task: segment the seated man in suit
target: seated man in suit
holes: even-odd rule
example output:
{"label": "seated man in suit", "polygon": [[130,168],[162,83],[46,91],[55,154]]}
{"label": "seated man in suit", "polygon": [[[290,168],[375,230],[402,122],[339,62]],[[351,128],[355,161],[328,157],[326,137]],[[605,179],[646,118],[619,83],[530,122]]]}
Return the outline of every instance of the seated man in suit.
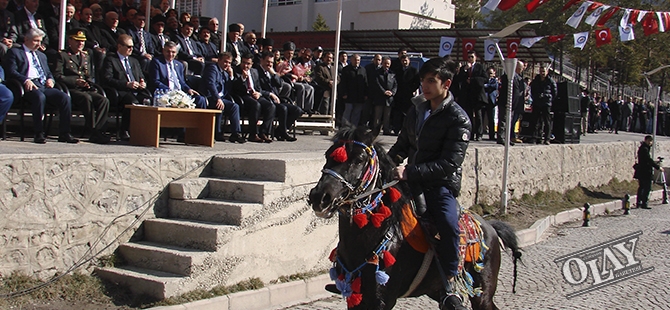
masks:
{"label": "seated man in suit", "polygon": [[169,41],[163,46],[163,55],[153,59],[149,67],[149,81],[151,90],[159,89],[174,90],[180,90],[188,94],[193,98],[197,108],[207,109],[207,100],[195,90],[189,87],[184,78],[184,68],[180,61],[175,61],[178,47],[175,42]]}
{"label": "seated man in suit", "polygon": [[[0,124],[2,123],[14,100],[13,94],[4,84],[0,84]],[[5,73],[2,67],[0,67],[0,82],[4,82],[5,78]]]}
{"label": "seated man in suit", "polygon": [[194,73],[192,74],[200,75],[204,66],[204,62],[205,60],[200,49],[198,42],[191,39],[193,32],[193,25],[189,23],[185,23],[182,27],[179,35],[175,36],[176,41],[180,46],[178,53],[178,59],[187,63],[189,68],[186,68]]}
{"label": "seated man in suit", "polygon": [[[237,71],[234,80],[234,93],[242,99],[246,111],[249,118],[249,137],[247,141],[263,143],[271,143],[272,139],[269,136],[271,126],[275,116],[275,105],[266,98],[262,96],[260,86],[258,71],[252,68],[253,62],[253,55],[246,53],[241,56],[241,64],[237,67]],[[257,122],[262,113],[263,125],[258,129]]]}
{"label": "seated man in suit", "polygon": [[102,84],[113,88],[117,90],[119,95],[118,102],[119,108],[123,109],[121,134],[121,139],[125,140],[130,138],[128,131],[130,123],[130,116],[129,109],[124,109],[124,106],[128,104],[138,104],[146,99],[153,98],[147,89],[147,85],[139,63],[135,58],[129,57],[132,53],[134,47],[132,38],[126,34],[121,34],[117,40],[117,52],[110,52],[105,59],[102,70]]}
{"label": "seated man in suit", "polygon": [[152,37],[150,33],[144,30],[146,23],[146,17],[141,14],[136,14],[132,21],[132,25],[126,29],[127,33],[133,38],[134,46],[132,54],[140,63],[143,71],[147,72],[154,53],[154,47]]}
{"label": "seated man in suit", "polygon": [[216,141],[223,141],[223,132],[221,128],[221,124],[222,114],[225,114],[229,118],[231,135],[228,140],[231,142],[245,143],[247,141],[241,136],[240,111],[239,106],[232,101],[231,92],[235,75],[232,68],[232,54],[225,52],[218,55],[216,63],[207,63],[203,71],[200,86],[201,93],[208,98],[209,104],[208,108],[222,110],[222,113],[217,115],[216,124]]}
{"label": "seated man in suit", "polygon": [[302,113],[301,109],[288,100],[291,91],[290,84],[284,83],[280,77],[276,73],[273,68],[274,60],[274,54],[266,51],[262,53],[260,67],[258,70],[262,95],[275,104],[276,110],[276,116],[279,122],[279,126],[274,133],[278,141],[287,141],[292,142],[298,140],[288,135],[287,131],[288,127],[292,125]]}
{"label": "seated man in suit", "polygon": [[217,62],[218,47],[214,45],[211,41],[211,31],[207,28],[203,28],[200,32],[199,36],[201,48],[206,61]]}
{"label": "seated man in suit", "polygon": [[[94,73],[92,63],[92,57],[83,49],[86,41],[86,37],[83,28],[68,30],[68,47],[65,51],[61,51],[57,58],[54,73],[55,79],[69,87],[72,102],[81,107],[86,118],[86,122],[94,129],[89,139],[91,143],[105,144],[109,143],[110,139],[104,132],[108,118],[109,100],[98,92],[92,85]],[[92,109],[95,114],[90,114]],[[89,116],[93,115],[92,120]]]}
{"label": "seated man in suit", "polygon": [[158,56],[162,55],[162,49],[166,42],[170,41],[170,37],[165,32],[165,22],[159,19],[154,22],[152,18],[152,27],[153,31],[152,38],[154,49],[154,56]]}
{"label": "seated man in suit", "polygon": [[45,20],[40,13],[37,12],[39,5],[39,0],[25,0],[24,6],[21,10],[17,11],[14,15],[17,28],[17,39],[15,43],[20,44],[24,42],[25,33],[30,29],[35,28],[42,30],[45,34],[44,38],[42,40],[39,50],[44,52],[49,45],[48,37],[46,37],[46,25]]}
{"label": "seated man in suit", "polygon": [[0,53],[0,57],[4,56],[9,48],[13,47],[14,42],[17,40],[17,34],[16,25],[13,12],[10,12],[7,8],[9,1],[5,0],[0,1]]}
{"label": "seated man in suit", "polygon": [[35,134],[34,142],[40,144],[46,143],[42,120],[45,106],[47,102],[59,108],[59,142],[76,143],[80,142],[70,134],[71,110],[71,102],[69,97],[61,91],[53,88],[55,81],[47,63],[46,55],[37,50],[42,45],[42,40],[46,35],[41,29],[32,28],[24,33],[24,42],[22,46],[13,48],[8,51],[2,63],[7,73],[7,77],[18,81],[23,85],[25,93],[24,100],[31,104]]}

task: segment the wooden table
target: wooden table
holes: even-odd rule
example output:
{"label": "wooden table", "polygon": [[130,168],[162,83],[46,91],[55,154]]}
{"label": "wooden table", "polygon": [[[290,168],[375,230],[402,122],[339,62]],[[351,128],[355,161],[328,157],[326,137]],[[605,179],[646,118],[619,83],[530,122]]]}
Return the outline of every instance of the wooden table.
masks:
{"label": "wooden table", "polygon": [[137,145],[159,147],[159,136],[160,128],[186,128],[184,140],[186,144],[195,144],[213,147],[214,143],[215,127],[215,122],[216,114],[221,113],[221,110],[203,109],[191,109],[173,108],[133,105],[125,105],[126,108],[130,109],[131,118],[130,129],[130,144]]}

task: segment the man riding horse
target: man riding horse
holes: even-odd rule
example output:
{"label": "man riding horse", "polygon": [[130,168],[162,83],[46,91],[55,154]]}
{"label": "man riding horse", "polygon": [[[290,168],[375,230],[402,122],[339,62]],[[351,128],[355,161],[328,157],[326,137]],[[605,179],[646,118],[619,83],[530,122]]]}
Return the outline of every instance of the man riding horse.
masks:
{"label": "man riding horse", "polygon": [[[453,309],[466,309],[454,288],[454,278],[458,273],[459,258],[458,254],[460,229],[458,224],[460,208],[456,199],[461,189],[462,165],[470,138],[471,124],[466,113],[455,101],[449,90],[456,65],[453,61],[442,58],[434,58],[424,64],[419,71],[425,101],[409,109],[402,129],[396,142],[388,153],[399,166],[394,169],[395,179],[405,180],[412,186],[415,198],[419,197],[422,190],[425,201],[427,212],[434,222],[440,235],[440,245],[438,249],[442,277],[446,279],[446,295],[442,300],[442,304]],[[410,158],[407,165],[400,165],[406,158]]]}

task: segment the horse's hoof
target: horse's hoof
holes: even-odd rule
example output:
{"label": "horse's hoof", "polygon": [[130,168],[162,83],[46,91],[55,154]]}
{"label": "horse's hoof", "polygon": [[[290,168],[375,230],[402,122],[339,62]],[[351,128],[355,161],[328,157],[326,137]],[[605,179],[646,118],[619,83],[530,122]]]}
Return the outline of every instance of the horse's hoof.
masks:
{"label": "horse's hoof", "polygon": [[328,284],[325,286],[325,290],[332,293],[340,295],[341,293],[337,288],[335,284]]}
{"label": "horse's hoof", "polygon": [[449,295],[444,299],[440,308],[440,310],[467,310],[467,309],[464,305],[463,307],[462,301],[458,296],[454,295]]}

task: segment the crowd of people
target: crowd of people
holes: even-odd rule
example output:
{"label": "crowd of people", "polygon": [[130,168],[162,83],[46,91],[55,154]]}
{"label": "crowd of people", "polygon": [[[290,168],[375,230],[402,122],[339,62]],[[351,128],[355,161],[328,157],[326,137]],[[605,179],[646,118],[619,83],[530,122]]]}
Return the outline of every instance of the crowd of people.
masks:
{"label": "crowd of people", "polygon": [[[653,127],[654,107],[653,102],[629,97],[624,100],[623,95],[616,98],[607,98],[600,96],[595,92],[590,92],[586,89],[582,91],[580,102],[580,108],[582,120],[582,134],[593,133],[597,133],[601,131],[618,134],[619,131],[633,132],[651,134]],[[659,109],[660,116],[658,119],[657,131],[660,135],[665,133],[665,114],[666,110],[662,105]]]}
{"label": "crowd of people", "polygon": [[[130,114],[124,106],[128,104],[141,104],[151,99],[156,89],[180,90],[192,96],[197,108],[220,109],[230,122],[228,141],[242,143],[248,141],[265,143],[297,140],[286,132],[300,115],[329,114],[333,112],[330,104],[334,86],[338,91],[337,120],[357,125],[365,124],[384,134],[397,134],[403,122],[404,115],[419,87],[418,70],[410,65],[406,49],[400,50],[398,60],[375,55],[371,64],[363,68],[360,64],[361,55],[334,54],[321,48],[298,47],[292,42],[285,42],[276,50],[272,38],[259,38],[240,23],[228,24],[226,34],[220,33],[218,18],[204,18],[208,24],[200,26],[201,18],[169,9],[169,1],[161,0],[159,7],[151,7],[151,27],[146,31],[146,1],[122,0],[77,0],[67,5],[66,18],[67,43],[64,50],[58,49],[60,0],[0,0],[0,14],[6,21],[0,25],[3,38],[0,50],[3,69],[9,79],[19,82],[25,91],[24,99],[32,108],[36,143],[47,143],[42,121],[46,104],[55,107],[60,113],[59,141],[74,143],[79,141],[70,134],[70,122],[73,108],[81,110],[91,131],[90,142],[107,144],[111,139],[106,132],[109,109],[122,110],[122,121],[119,130],[121,139],[129,139]],[[0,120],[4,118],[13,101],[12,93],[3,85],[0,89]],[[111,102],[99,93],[96,85],[114,88],[119,95],[117,102]],[[217,121],[216,140],[224,140],[221,117]],[[71,96],[64,96],[58,85],[67,85]],[[247,118],[249,126],[242,133],[241,118]],[[337,60],[338,76],[334,79],[331,69]],[[276,119],[279,125],[276,129],[271,126]],[[222,39],[226,51],[221,51]]]}

